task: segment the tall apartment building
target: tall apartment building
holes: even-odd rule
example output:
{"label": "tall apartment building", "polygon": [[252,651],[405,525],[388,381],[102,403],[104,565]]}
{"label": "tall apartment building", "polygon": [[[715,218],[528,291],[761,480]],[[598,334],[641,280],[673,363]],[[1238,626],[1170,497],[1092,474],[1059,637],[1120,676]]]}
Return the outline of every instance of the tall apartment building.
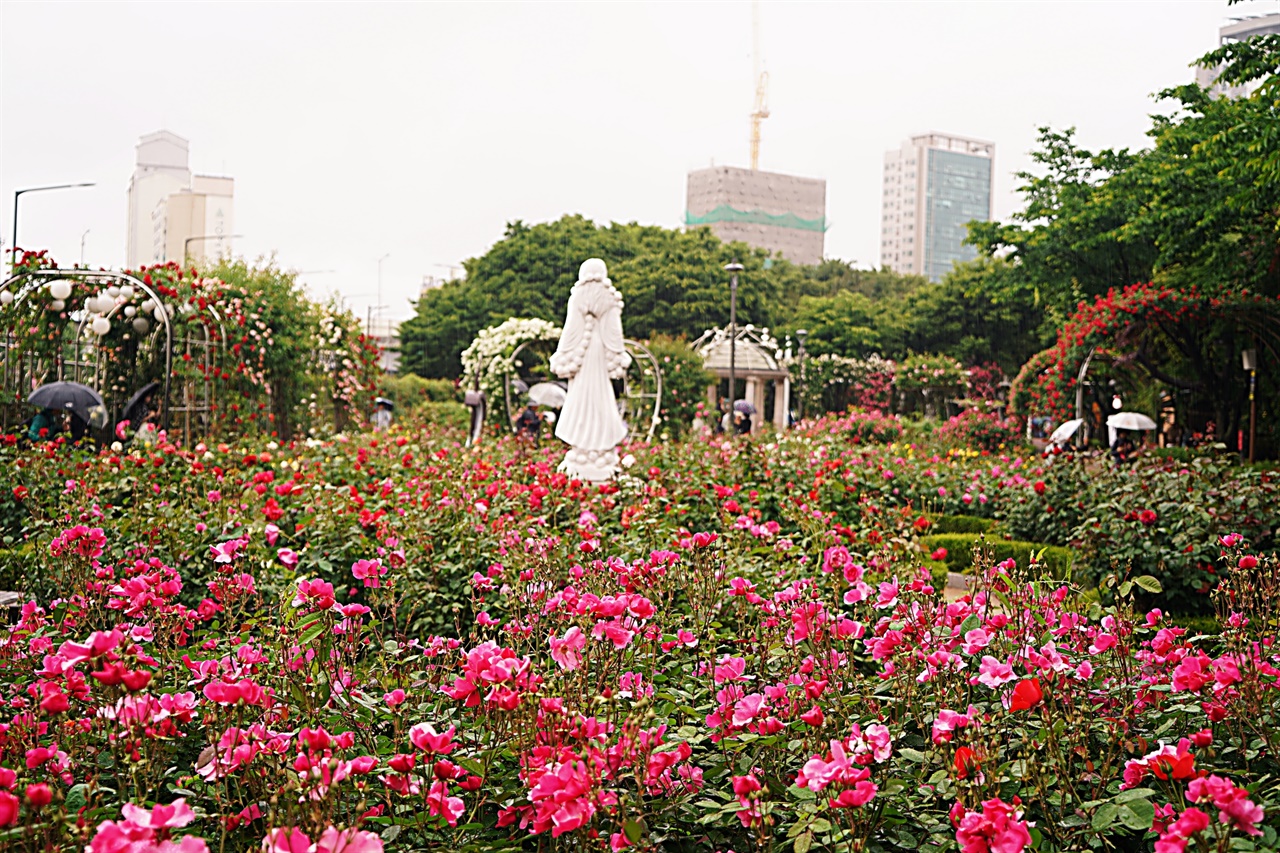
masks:
{"label": "tall apartment building", "polygon": [[234,182],[232,178],[192,174],[188,165],[189,141],[166,130],[142,136],[137,146],[137,161],[128,191],[128,234],[127,261],[129,267],[189,259],[199,262],[207,259],[229,257],[232,251]]}
{"label": "tall apartment building", "polygon": [[899,149],[885,153],[880,264],[900,273],[923,275],[936,282],[952,268],[954,262],[976,258],[976,248],[964,244],[968,222],[975,220],[989,221],[992,216],[992,184],[994,143],[948,134],[933,132],[910,137]]}
{"label": "tall apartment building", "polygon": [[[1270,14],[1237,19],[1219,29],[1219,45],[1243,41],[1265,34],[1280,34],[1280,13]],[[1196,82],[1215,95],[1232,98],[1239,97],[1248,97],[1262,82],[1254,81],[1248,84],[1231,86],[1220,84],[1216,81],[1222,68],[1196,68]]]}
{"label": "tall apartment building", "polygon": [[688,173],[685,224],[693,227],[707,225],[723,241],[740,241],[782,256],[797,264],[819,264],[823,259],[826,224],[825,209],[825,181],[737,167],[715,166]]}

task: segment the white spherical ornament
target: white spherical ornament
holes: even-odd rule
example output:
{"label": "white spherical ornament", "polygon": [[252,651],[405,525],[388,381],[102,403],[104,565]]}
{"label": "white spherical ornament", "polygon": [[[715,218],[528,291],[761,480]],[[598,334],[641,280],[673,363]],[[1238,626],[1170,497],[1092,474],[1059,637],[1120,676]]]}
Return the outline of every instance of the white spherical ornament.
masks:
{"label": "white spherical ornament", "polygon": [[145,334],[150,330],[150,322],[144,317],[140,316],[133,319],[132,324],[133,329],[140,335]]}
{"label": "white spherical ornament", "polygon": [[110,321],[106,317],[100,316],[93,319],[91,326],[93,333],[99,336],[104,336],[110,331],[111,325]]}
{"label": "white spherical ornament", "polygon": [[13,293],[7,290],[0,291],[0,305],[7,305],[13,302],[14,297]]}
{"label": "white spherical ornament", "polygon": [[49,288],[50,295],[56,300],[65,300],[71,295],[72,289],[71,282],[66,280],[57,280],[50,283]]}
{"label": "white spherical ornament", "polygon": [[120,287],[120,296],[124,299],[128,300],[132,298],[134,294],[134,288],[130,285],[125,285]]}
{"label": "white spherical ornament", "polygon": [[131,318],[137,313],[137,309],[134,306],[130,305],[124,308],[123,312],[125,316]]}
{"label": "white spherical ornament", "polygon": [[145,312],[150,312],[154,309],[156,302],[149,298],[141,302],[140,309]]}
{"label": "white spherical ornament", "polygon": [[86,309],[93,313],[104,313],[110,310],[114,303],[109,296],[102,294],[86,298]]}
{"label": "white spherical ornament", "polygon": [[64,310],[66,306],[64,299],[55,299],[50,302],[49,305],[50,310],[54,312],[60,312]]}
{"label": "white spherical ornament", "polygon": [[165,322],[166,316],[165,308],[161,305],[157,305],[153,313],[156,321],[161,323]]}
{"label": "white spherical ornament", "polygon": [[114,300],[120,295],[120,287],[113,285],[107,288],[106,292],[109,297]]}

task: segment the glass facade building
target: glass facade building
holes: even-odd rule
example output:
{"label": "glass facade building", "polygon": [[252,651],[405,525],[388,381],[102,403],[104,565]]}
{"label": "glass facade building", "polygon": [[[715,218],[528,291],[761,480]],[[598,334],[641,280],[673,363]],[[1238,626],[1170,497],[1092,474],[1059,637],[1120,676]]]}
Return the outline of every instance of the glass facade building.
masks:
{"label": "glass facade building", "polygon": [[977,256],[976,247],[963,243],[967,236],[967,223],[974,220],[987,221],[991,205],[991,158],[956,152],[931,149],[928,153],[925,187],[924,274],[935,282],[950,270],[955,262],[970,260]]}
{"label": "glass facade building", "polygon": [[976,248],[965,245],[968,222],[991,220],[994,144],[985,141],[935,132],[910,137],[899,149],[886,152],[883,185],[880,264],[902,274],[925,276],[934,282],[940,279],[958,262],[976,258]]}

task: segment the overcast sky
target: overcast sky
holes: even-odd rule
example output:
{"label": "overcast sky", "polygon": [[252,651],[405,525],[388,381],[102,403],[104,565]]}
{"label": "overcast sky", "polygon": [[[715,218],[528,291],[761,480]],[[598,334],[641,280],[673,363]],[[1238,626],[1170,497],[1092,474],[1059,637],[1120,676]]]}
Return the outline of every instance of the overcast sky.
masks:
{"label": "overcast sky", "polygon": [[[29,2],[0,1],[0,231],[9,246],[14,188],[89,180],[96,188],[23,195],[18,245],[49,249],[66,264],[79,260],[82,232],[87,263],[117,267],[125,262],[126,196],[138,136],[164,128],[190,140],[192,170],[234,177],[237,251],[251,258],[268,253],[303,275],[317,295],[338,290],[363,317],[377,290],[377,259],[385,253],[383,296],[390,316],[406,316],[424,275],[447,276],[449,265],[484,252],[514,218],[536,223],[579,212],[595,220],[680,225],[687,171],[711,164],[747,165],[751,79],[751,4],[745,0],[714,2],[471,3]],[[771,78],[771,117],[764,122],[760,168],[827,179],[827,255],[877,266],[882,154],[913,133],[936,130],[992,140],[996,145],[995,213],[1000,219],[1019,207],[1013,172],[1026,168],[1038,125],[1076,126],[1084,146],[1142,147],[1155,91],[1193,79],[1188,63],[1216,44],[1217,29],[1230,16],[1280,11],[1277,0],[1227,6],[1225,0],[1054,2],[765,2],[760,3],[762,54]]]}

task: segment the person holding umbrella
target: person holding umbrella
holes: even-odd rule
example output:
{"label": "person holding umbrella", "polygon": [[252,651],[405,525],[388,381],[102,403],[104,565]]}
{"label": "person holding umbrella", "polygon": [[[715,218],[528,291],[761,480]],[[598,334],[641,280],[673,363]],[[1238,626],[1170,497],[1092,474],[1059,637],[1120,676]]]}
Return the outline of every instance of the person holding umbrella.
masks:
{"label": "person holding umbrella", "polygon": [[383,432],[388,430],[392,424],[394,404],[388,399],[384,397],[377,397],[375,401],[375,410],[372,417],[372,424],[375,432]]}
{"label": "person holding umbrella", "polygon": [[51,439],[57,431],[56,424],[56,412],[50,408],[43,408],[30,419],[27,437],[31,442],[35,443]]}
{"label": "person holding umbrella", "polygon": [[736,434],[741,435],[749,434],[752,430],[752,425],[751,416],[756,413],[756,409],[752,404],[745,400],[740,399],[735,402],[733,406],[733,421]]}
{"label": "person holding umbrella", "polygon": [[[71,429],[73,440],[83,437],[90,427],[97,429],[106,424],[106,409],[102,396],[88,386],[73,382],[59,381],[44,385],[34,391],[28,399],[30,404],[41,409],[43,414],[52,411],[66,411],[72,418]],[[35,431],[38,436],[39,429],[49,429],[42,426]]]}

